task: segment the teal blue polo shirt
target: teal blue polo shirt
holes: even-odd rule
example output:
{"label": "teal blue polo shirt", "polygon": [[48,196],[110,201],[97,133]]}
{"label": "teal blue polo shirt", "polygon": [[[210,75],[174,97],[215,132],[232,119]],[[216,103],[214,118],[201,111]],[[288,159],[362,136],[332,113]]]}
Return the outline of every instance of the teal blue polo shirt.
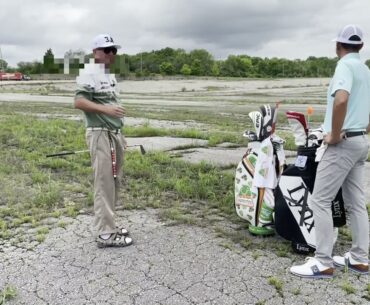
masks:
{"label": "teal blue polo shirt", "polygon": [[333,107],[334,99],[336,91],[340,90],[344,90],[349,93],[349,97],[346,114],[342,130],[348,130],[355,131],[366,130],[369,123],[370,105],[370,72],[368,67],[360,61],[360,57],[358,53],[349,53],[344,56],[338,61],[333,78],[332,79],[329,86],[327,96],[327,108],[323,127],[325,132],[331,132]]}

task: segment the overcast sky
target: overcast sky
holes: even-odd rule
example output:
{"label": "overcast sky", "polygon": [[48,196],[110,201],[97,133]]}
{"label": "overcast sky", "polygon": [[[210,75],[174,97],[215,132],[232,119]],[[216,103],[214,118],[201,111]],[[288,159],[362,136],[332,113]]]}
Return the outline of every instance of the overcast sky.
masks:
{"label": "overcast sky", "polygon": [[42,60],[45,51],[50,47],[58,58],[62,58],[67,50],[83,49],[87,52],[91,52],[91,42],[95,35],[102,33],[110,33],[116,41],[124,47],[120,52],[132,54],[144,51],[158,50],[165,47],[182,48],[188,51],[198,48],[204,48],[213,54],[216,59],[223,59],[232,54],[244,54],[263,57],[306,58],[311,55],[333,57],[335,56],[333,39],[344,25],[353,23],[358,24],[363,28],[365,35],[365,46],[362,53],[362,60],[370,59],[370,0],[106,0],[0,0],[0,45],[3,59],[14,68],[19,61]]}

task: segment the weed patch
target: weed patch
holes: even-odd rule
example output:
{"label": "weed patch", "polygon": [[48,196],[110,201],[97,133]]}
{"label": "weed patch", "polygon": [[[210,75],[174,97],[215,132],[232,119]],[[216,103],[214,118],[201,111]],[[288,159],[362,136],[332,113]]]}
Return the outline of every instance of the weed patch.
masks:
{"label": "weed patch", "polygon": [[17,296],[17,292],[15,288],[16,287],[11,286],[7,286],[1,291],[0,292],[0,305],[4,305],[6,301],[10,300],[16,297]]}

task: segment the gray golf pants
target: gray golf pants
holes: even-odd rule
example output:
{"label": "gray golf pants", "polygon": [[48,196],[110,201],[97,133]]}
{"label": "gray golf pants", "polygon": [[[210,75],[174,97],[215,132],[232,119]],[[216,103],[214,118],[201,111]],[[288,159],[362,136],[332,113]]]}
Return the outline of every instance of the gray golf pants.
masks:
{"label": "gray golf pants", "polygon": [[117,229],[114,218],[115,214],[115,207],[119,199],[118,194],[122,177],[122,169],[124,153],[124,148],[126,144],[124,137],[121,133],[110,133],[112,141],[116,154],[116,159],[117,179],[113,178],[111,152],[108,131],[98,130],[86,130],[86,140],[90,151],[92,167],[94,174],[94,213],[95,215],[93,227],[96,235],[115,233]]}
{"label": "gray golf pants", "polygon": [[356,260],[363,263],[368,263],[369,241],[369,222],[365,199],[364,187],[365,171],[365,162],[368,156],[369,144],[367,135],[362,135],[344,139],[339,143],[334,145],[329,145],[318,165],[313,194],[311,198],[311,206],[314,214],[316,241],[316,248],[315,257],[323,264],[333,268],[332,254],[334,237],[331,204],[341,186],[344,201],[347,211],[350,215],[350,221],[352,236],[352,246],[350,250],[351,256]]}

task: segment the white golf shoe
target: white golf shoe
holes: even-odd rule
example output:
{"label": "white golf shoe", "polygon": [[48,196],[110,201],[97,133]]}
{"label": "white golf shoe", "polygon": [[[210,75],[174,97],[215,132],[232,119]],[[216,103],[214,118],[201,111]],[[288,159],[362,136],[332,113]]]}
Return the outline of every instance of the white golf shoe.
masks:
{"label": "white golf shoe", "polygon": [[348,252],[343,256],[335,256],[333,257],[334,263],[336,266],[347,268],[350,270],[359,274],[368,274],[369,272],[369,265],[364,263],[359,262],[352,258],[351,254]]}
{"label": "white golf shoe", "polygon": [[318,278],[316,279],[325,278],[332,278],[334,273],[334,268],[329,267],[325,266],[321,263],[316,258],[312,257],[307,257],[306,259],[306,263],[302,265],[294,266],[290,268],[290,272],[295,275],[300,277],[309,278]]}

